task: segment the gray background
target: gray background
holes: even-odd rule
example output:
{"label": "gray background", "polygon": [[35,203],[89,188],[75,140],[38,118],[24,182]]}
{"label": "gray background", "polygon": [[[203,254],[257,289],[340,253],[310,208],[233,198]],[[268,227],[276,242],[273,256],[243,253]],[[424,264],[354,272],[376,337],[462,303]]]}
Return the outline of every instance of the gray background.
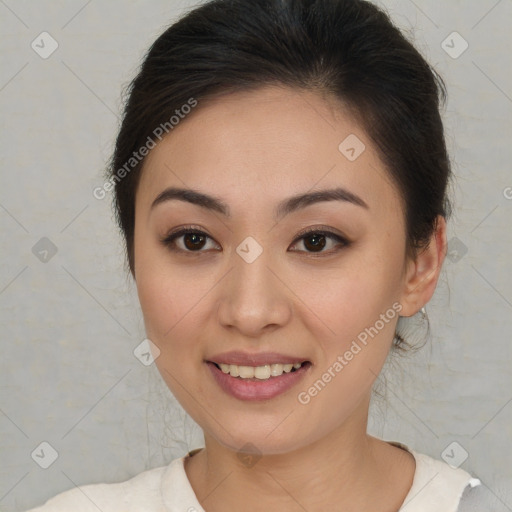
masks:
{"label": "gray background", "polygon": [[[94,198],[91,190],[103,184],[101,174],[112,149],[121,105],[121,89],[133,77],[148,46],[192,2],[180,1],[0,1],[1,45],[0,103],[2,122],[0,209],[2,260],[0,272],[0,301],[2,329],[0,423],[0,510],[21,511],[77,484],[122,481],[148,468],[160,466],[202,443],[201,431],[187,418],[162,383],[154,365],[145,367],[132,353],[145,337],[134,286],[124,268],[122,245],[112,217],[109,196],[102,201]],[[449,443],[458,442],[446,452],[458,459],[469,453],[461,467],[479,477],[498,503],[496,510],[512,510],[512,383],[511,372],[512,306],[512,201],[511,144],[512,82],[510,60],[512,1],[387,0],[381,3],[445,78],[450,98],[444,117],[456,181],[452,189],[456,210],[448,228],[449,252],[437,291],[427,308],[433,333],[429,345],[412,357],[390,359],[384,398],[373,405],[369,431],[386,439],[399,441],[439,459]],[[41,58],[30,45],[45,30],[60,44],[48,59]],[[457,59],[447,54],[441,43],[456,30],[470,45]],[[51,457],[51,449],[35,449],[45,441],[58,452],[58,458],[46,470],[39,466]],[[447,39],[453,53],[461,50],[461,40]],[[47,239],[58,250],[53,256]]]}

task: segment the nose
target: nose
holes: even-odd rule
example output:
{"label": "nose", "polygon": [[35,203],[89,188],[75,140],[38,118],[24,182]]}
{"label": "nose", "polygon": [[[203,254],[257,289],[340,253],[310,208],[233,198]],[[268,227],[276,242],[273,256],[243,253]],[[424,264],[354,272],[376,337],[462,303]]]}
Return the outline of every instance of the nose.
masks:
{"label": "nose", "polygon": [[232,255],[232,269],[221,284],[217,314],[219,323],[226,328],[238,330],[245,337],[259,338],[265,333],[286,325],[291,319],[293,307],[292,299],[293,295],[283,282],[287,282],[272,263],[271,250],[264,248],[262,253],[252,262],[245,261],[235,250]]}

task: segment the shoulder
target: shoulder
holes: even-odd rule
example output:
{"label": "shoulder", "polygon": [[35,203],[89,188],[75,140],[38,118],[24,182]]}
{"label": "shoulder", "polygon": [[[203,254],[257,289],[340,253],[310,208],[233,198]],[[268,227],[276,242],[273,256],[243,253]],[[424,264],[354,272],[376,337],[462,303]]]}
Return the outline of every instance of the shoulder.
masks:
{"label": "shoulder", "polygon": [[161,508],[154,508],[161,504],[161,485],[162,477],[168,468],[179,463],[182,459],[175,459],[170,465],[152,469],[143,472],[126,481],[118,483],[107,483],[83,485],[63,492],[50,499],[43,505],[26,512],[84,512],[122,512],[148,510],[148,506],[157,511]]}

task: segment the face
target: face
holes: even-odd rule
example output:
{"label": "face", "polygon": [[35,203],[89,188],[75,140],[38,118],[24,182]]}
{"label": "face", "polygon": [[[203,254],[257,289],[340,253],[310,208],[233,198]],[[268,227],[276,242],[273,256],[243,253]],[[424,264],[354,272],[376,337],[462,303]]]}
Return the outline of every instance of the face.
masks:
{"label": "face", "polygon": [[[153,149],[146,160],[137,193],[134,253],[134,273],[148,337],[160,350],[156,365],[172,392],[208,436],[235,450],[250,442],[264,453],[283,453],[315,442],[343,428],[366,408],[372,385],[390,351],[403,293],[405,258],[405,226],[401,200],[367,134],[337,102],[316,93],[267,86],[256,91],[233,94],[202,104]],[[189,189],[205,196],[180,194],[169,189]]]}

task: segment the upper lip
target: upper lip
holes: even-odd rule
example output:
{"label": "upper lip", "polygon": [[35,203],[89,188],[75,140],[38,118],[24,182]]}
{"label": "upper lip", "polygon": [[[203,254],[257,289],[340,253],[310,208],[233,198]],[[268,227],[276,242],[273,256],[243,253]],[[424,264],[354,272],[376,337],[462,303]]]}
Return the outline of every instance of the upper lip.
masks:
{"label": "upper lip", "polygon": [[230,351],[213,356],[207,361],[219,364],[231,364],[241,366],[261,366],[269,364],[290,364],[307,361],[307,359],[299,356],[292,356],[275,352],[270,352],[250,353],[238,351]]}

